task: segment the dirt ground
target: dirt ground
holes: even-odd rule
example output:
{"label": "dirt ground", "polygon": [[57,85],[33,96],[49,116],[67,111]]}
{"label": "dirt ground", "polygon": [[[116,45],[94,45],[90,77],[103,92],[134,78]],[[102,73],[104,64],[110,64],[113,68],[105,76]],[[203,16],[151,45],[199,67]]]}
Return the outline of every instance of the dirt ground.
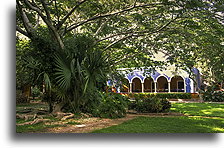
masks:
{"label": "dirt ground", "polygon": [[[44,133],[88,133],[95,130],[104,128],[120,124],[124,122],[135,118],[141,116],[160,117],[164,117],[179,116],[183,116],[183,114],[175,113],[166,113],[156,114],[150,113],[152,114],[127,114],[127,116],[123,118],[113,119],[109,119],[93,118],[86,118],[74,121],[79,123],[81,124],[74,125],[66,124],[65,122],[66,126],[65,127],[61,127],[49,128],[44,131]],[[71,121],[72,123],[72,120]]]}

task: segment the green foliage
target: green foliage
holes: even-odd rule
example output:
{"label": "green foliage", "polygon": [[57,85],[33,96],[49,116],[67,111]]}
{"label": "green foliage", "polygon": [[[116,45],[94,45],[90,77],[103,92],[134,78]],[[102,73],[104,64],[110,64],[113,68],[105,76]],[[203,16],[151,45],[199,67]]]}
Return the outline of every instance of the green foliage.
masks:
{"label": "green foliage", "polygon": [[32,49],[30,45],[30,41],[26,40],[21,40],[17,39],[16,44],[16,88],[20,90],[22,90],[25,85],[30,84],[33,80],[34,75],[33,74],[32,70],[28,68],[26,68],[26,64],[24,58],[27,57],[27,53],[31,51],[29,50],[33,50]]}
{"label": "green foliage", "polygon": [[129,104],[129,109],[132,109],[138,111],[136,112],[150,113],[167,112],[169,111],[171,107],[171,103],[166,99],[161,99],[154,96],[155,97],[151,97],[143,96],[144,97],[139,97],[137,98]]}
{"label": "green foliage", "polygon": [[155,97],[151,97],[153,98],[147,98],[137,99],[136,102],[136,106],[135,110],[138,112],[142,112],[157,113],[162,111],[162,104],[161,104],[159,99]]}
{"label": "green foliage", "polygon": [[99,106],[95,108],[95,111],[93,113],[94,116],[98,116],[104,118],[120,118],[125,116],[126,114],[126,110],[128,106],[128,99],[126,97],[119,94],[113,93],[102,93],[101,96],[102,97]]}
{"label": "green foliage", "polygon": [[16,90],[16,104],[27,103],[29,102],[29,98],[23,94],[21,90]]}
{"label": "green foliage", "polygon": [[[26,1],[17,0],[16,13],[17,31],[31,39],[27,43],[17,40],[18,62],[17,79],[18,89],[22,89],[25,84],[38,85],[47,84],[47,95],[50,97],[51,88],[59,97],[58,102],[65,101],[75,105],[84,104],[89,99],[85,96],[87,92],[95,91],[98,84],[106,82],[106,78],[111,71],[111,68],[126,67],[163,67],[164,62],[152,61],[153,54],[161,50],[170,57],[165,61],[185,69],[190,73],[192,68],[202,63],[204,71],[212,70],[212,76],[207,78],[214,78],[215,81],[223,81],[223,44],[223,38],[222,1],[215,1],[211,3],[207,1],[194,0],[186,1],[187,0],[173,1],[162,0],[154,1],[139,0],[121,1],[116,0],[84,1],[80,2],[68,0],[49,1],[48,3],[37,1]],[[167,96],[159,96],[163,98],[170,98]],[[32,9],[31,5],[37,9]],[[180,98],[180,96],[170,96]],[[186,99],[187,95],[182,98]]]}
{"label": "green foliage", "polygon": [[161,106],[162,104],[162,110],[161,108],[162,112],[169,112],[171,107],[171,103],[166,99],[162,99],[161,101],[160,99]]}
{"label": "green foliage", "polygon": [[156,96],[157,98],[164,99],[191,99],[192,97],[191,98],[191,93],[136,93],[134,94],[128,94],[128,95],[130,99],[132,98],[139,99],[143,98],[152,97]]}
{"label": "green foliage", "polygon": [[71,104],[75,110],[75,111],[79,111],[80,105],[85,106],[88,101],[90,100],[94,101],[95,95],[91,95],[94,93],[90,93],[97,91],[97,85],[101,82],[106,82],[107,76],[110,70],[105,56],[100,49],[96,49],[92,47],[93,41],[90,35],[82,34],[78,34],[71,38],[67,38],[66,43],[66,47],[64,51],[60,51],[55,57],[55,66],[56,64],[55,73],[56,87],[62,91],[57,95],[62,97],[60,98],[67,103]]}
{"label": "green foliage", "polygon": [[41,94],[40,88],[39,90],[37,87],[35,87],[31,89],[31,93],[33,97],[39,97]]}
{"label": "green foliage", "polygon": [[156,97],[160,98],[169,99],[191,99],[191,93],[158,93],[157,92]]}
{"label": "green foliage", "polygon": [[224,91],[209,91],[209,90],[203,93],[203,99],[204,101],[215,102],[224,102]]}
{"label": "green foliage", "polygon": [[215,102],[224,102],[224,92],[222,89],[221,91],[219,85],[215,84],[212,85],[207,87],[206,91],[203,92],[202,95],[204,101]]}

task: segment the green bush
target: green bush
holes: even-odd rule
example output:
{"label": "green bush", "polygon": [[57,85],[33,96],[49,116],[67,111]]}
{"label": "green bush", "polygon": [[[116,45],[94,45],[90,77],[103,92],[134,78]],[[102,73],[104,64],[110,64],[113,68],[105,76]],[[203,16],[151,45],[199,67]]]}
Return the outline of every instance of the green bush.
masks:
{"label": "green bush", "polygon": [[171,107],[171,103],[166,99],[162,99],[160,100],[162,105],[162,109],[161,112],[169,112]]}
{"label": "green bush", "polygon": [[102,93],[102,99],[98,107],[93,111],[93,115],[96,116],[104,118],[120,118],[125,116],[126,114],[126,110],[128,107],[129,100],[124,96],[120,94],[114,93]]}
{"label": "green bush", "polygon": [[203,94],[202,96],[204,101],[217,102],[224,102],[224,91],[218,90],[220,89],[218,85],[217,87],[217,84],[212,84],[214,85],[208,86],[206,91],[201,94]]}
{"label": "green bush", "polygon": [[145,97],[139,98],[134,101],[131,102],[129,106],[129,109],[133,109],[137,111],[137,112],[146,113],[152,113],[167,112],[169,111],[171,107],[171,103],[166,99],[160,99],[154,96],[155,97]]}
{"label": "green bush", "polygon": [[222,91],[206,91],[203,95],[203,99],[204,101],[217,102],[224,102],[224,92]]}

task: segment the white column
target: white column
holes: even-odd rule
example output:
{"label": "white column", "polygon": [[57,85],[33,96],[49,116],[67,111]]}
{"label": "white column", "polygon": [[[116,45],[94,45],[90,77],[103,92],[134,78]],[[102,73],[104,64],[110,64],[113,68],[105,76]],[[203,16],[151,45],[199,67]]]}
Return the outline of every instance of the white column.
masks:
{"label": "white column", "polygon": [[129,83],[129,88],[130,86],[129,92],[132,93],[132,83]]}
{"label": "white column", "polygon": [[144,93],[144,83],[142,83],[142,93]]}
{"label": "white column", "polygon": [[154,82],[155,93],[157,93],[157,82]]}
{"label": "white column", "polygon": [[171,90],[171,86],[169,81],[168,83],[168,91],[170,94]]}

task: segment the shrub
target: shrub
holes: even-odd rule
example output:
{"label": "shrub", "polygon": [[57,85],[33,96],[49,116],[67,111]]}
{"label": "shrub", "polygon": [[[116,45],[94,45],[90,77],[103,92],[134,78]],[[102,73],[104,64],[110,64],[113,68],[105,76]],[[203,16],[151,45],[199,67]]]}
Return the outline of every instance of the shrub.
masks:
{"label": "shrub", "polygon": [[169,112],[171,107],[171,103],[166,99],[161,99],[162,108],[161,112]]}
{"label": "shrub", "polygon": [[208,86],[206,91],[203,93],[202,93],[203,95],[202,96],[204,101],[219,102],[224,102],[224,91],[220,90],[217,89],[221,89],[215,84],[214,85]]}
{"label": "shrub", "polygon": [[224,92],[222,91],[206,91],[203,95],[203,99],[204,101],[219,102],[224,102]]}
{"label": "shrub", "polygon": [[163,112],[167,112],[169,111],[171,107],[171,103],[166,99],[160,99],[154,96],[155,97],[147,97],[139,98],[134,101],[129,105],[129,109],[133,109],[137,111],[137,112],[148,113],[154,113]]}
{"label": "shrub", "polygon": [[125,116],[126,114],[126,110],[128,107],[129,100],[124,96],[119,94],[113,93],[101,93],[102,99],[98,107],[93,111],[93,115],[96,116],[104,118],[120,118]]}
{"label": "shrub", "polygon": [[136,111],[141,112],[152,112],[152,113],[156,112],[160,112],[162,109],[162,104],[161,104],[159,99],[155,97],[151,98],[144,98],[137,101],[136,102]]}

